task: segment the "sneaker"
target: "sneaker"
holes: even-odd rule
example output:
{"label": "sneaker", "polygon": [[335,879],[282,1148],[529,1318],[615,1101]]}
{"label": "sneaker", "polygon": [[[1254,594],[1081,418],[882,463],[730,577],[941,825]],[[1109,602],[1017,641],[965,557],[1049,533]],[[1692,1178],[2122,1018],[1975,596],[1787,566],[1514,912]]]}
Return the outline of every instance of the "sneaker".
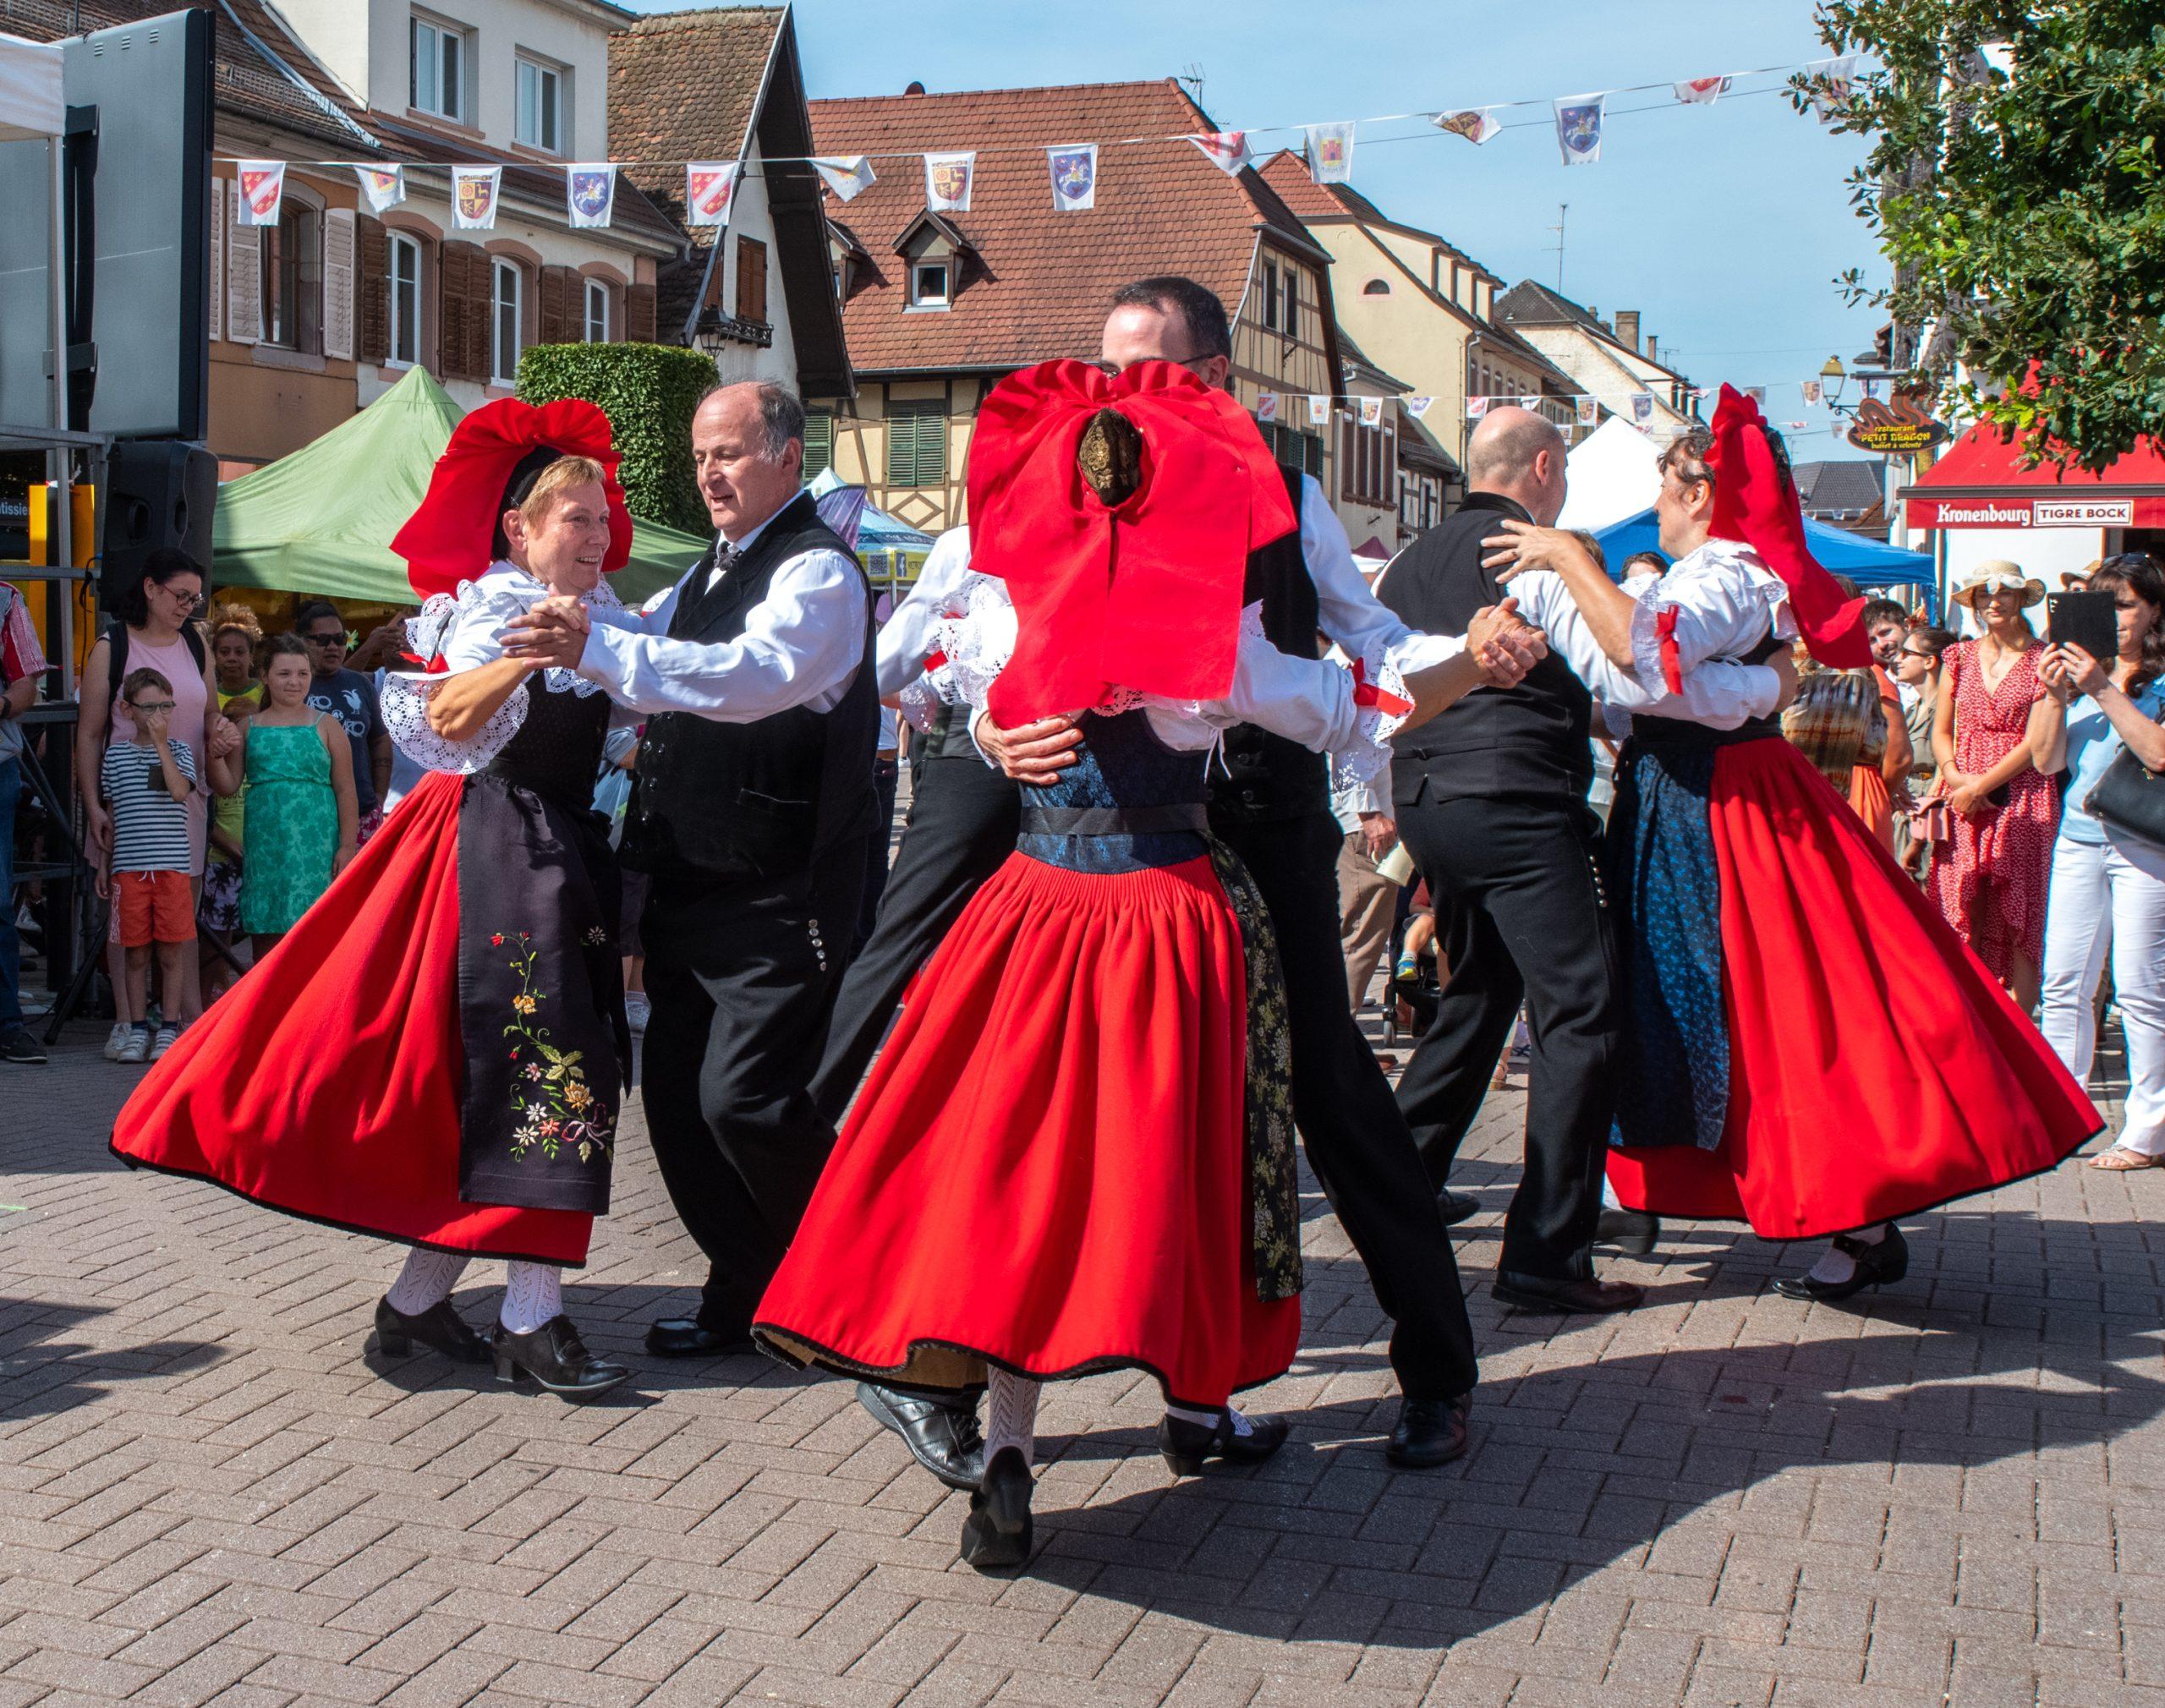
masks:
{"label": "sneaker", "polygon": [[35,1041],[27,1029],[18,1028],[3,1040],[0,1040],[0,1064],[22,1065],[43,1065],[48,1060],[45,1049]]}
{"label": "sneaker", "polygon": [[168,1022],[159,1026],[156,1032],[154,1040],[148,1052],[148,1060],[155,1061],[162,1058],[177,1041],[181,1031],[179,1024]]}
{"label": "sneaker", "polygon": [[153,1040],[152,1029],[146,1024],[130,1026],[128,1037],[114,1060],[124,1065],[139,1065],[146,1061]]}
{"label": "sneaker", "polygon": [[109,1061],[118,1061],[134,1032],[133,1025],[124,1021],[117,1021],[111,1029],[102,1051],[105,1059]]}
{"label": "sneaker", "polygon": [[651,1011],[650,1001],[644,993],[634,992],[626,994],[625,1002],[628,1029],[633,1037],[642,1037],[647,1028]]}

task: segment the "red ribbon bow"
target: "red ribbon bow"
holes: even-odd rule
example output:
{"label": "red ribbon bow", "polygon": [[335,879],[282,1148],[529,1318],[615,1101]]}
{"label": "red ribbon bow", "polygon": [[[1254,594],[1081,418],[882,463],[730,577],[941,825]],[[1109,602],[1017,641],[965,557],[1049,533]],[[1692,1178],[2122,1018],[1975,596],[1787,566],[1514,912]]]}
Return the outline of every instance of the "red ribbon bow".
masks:
{"label": "red ribbon bow", "polygon": [[1415,703],[1367,682],[1364,661],[1356,660],[1351,667],[1355,681],[1354,698],[1357,706],[1380,708],[1387,715],[1403,717],[1415,710]]}

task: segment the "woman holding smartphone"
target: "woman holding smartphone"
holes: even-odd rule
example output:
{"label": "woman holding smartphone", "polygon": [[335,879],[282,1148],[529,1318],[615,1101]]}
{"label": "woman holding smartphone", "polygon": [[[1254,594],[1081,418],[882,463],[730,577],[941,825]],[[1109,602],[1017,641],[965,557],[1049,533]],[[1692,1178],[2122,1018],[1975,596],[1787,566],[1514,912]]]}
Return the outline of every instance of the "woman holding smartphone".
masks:
{"label": "woman holding smartphone", "polygon": [[2129,1079],[2121,1132],[2113,1146],[2090,1159],[2090,1167],[2120,1172],[2165,1165],[2165,849],[2110,826],[2086,809],[2087,797],[2124,747],[2153,772],[2165,767],[2165,572],[2147,554],[2126,553],[2105,561],[2091,578],[2090,591],[2113,598],[2117,619],[2117,656],[2102,661],[2077,644],[2055,644],[2047,651],[2038,672],[2048,692],[2042,704],[2036,764],[2041,774],[2070,773],[2066,806],[2053,851],[2043,965],[2042,1031],[2077,1080],[2086,1081],[2096,1044],[2096,994],[2108,950],[2126,1043]]}

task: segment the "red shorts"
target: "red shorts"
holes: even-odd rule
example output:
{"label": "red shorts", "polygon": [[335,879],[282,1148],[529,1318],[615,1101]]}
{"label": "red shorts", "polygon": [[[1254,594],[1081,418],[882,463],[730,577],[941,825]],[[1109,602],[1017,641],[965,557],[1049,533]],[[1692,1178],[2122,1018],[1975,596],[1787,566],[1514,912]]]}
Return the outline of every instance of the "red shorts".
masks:
{"label": "red shorts", "polygon": [[188,943],[195,938],[192,879],[187,872],[171,870],[153,872],[124,872],[114,874],[114,896],[120,943],[129,948],[145,947],[152,943]]}

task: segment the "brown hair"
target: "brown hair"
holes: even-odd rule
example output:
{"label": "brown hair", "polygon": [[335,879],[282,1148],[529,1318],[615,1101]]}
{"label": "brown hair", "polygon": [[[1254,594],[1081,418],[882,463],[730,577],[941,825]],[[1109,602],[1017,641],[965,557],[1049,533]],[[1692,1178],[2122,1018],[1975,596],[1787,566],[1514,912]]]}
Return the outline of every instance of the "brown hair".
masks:
{"label": "brown hair", "polygon": [[150,667],[140,667],[129,673],[122,683],[122,696],[123,702],[132,704],[134,695],[145,687],[150,687],[168,694],[173,692],[172,684],[164,675]]}
{"label": "brown hair", "polygon": [[236,602],[219,605],[212,610],[207,627],[208,637],[213,646],[223,632],[231,630],[243,633],[252,649],[261,643],[262,632],[257,616],[249,607]]}
{"label": "brown hair", "polygon": [[1686,485],[1702,482],[1713,487],[1715,479],[1707,461],[1714,442],[1712,429],[1702,424],[1694,424],[1680,431],[1658,456],[1657,466],[1662,472],[1674,472]]}
{"label": "brown hair", "polygon": [[[2091,576],[2090,591],[2104,592],[2124,588],[2159,612],[2142,637],[2140,660],[2130,686],[2137,692],[2165,675],[2165,575],[2154,558],[2143,551],[2123,552],[2106,559]],[[2099,660],[2109,669],[2110,660]]]}

